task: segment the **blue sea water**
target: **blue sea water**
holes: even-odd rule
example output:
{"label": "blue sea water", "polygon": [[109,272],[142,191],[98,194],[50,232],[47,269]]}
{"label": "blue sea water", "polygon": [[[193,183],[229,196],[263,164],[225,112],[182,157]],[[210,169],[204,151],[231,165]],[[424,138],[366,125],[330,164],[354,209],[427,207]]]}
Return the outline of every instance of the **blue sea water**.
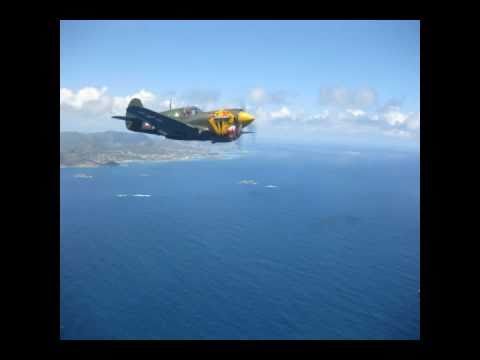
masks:
{"label": "blue sea water", "polygon": [[[419,152],[380,149],[328,147],[261,145],[239,158],[223,160],[205,160],[131,164],[127,166],[86,169],[61,169],[60,335],[62,339],[418,339],[420,326],[419,293]],[[76,177],[80,172],[92,178]],[[240,183],[251,179],[256,183]]]}

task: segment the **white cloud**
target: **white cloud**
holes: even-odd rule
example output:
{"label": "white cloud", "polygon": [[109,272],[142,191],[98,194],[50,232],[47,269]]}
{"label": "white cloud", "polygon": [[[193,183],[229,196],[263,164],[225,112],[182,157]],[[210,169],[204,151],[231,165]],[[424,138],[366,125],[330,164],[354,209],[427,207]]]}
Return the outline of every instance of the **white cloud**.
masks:
{"label": "white cloud", "polygon": [[397,125],[401,125],[405,123],[408,117],[409,116],[403,113],[402,113],[398,107],[394,107],[390,109],[383,113],[383,117],[386,122],[390,125],[394,126]]}
{"label": "white cloud", "polygon": [[419,130],[420,126],[420,114],[421,113],[417,112],[412,114],[407,118],[406,124],[407,122],[407,127],[411,130]]}
{"label": "white cloud", "polygon": [[385,135],[399,137],[406,137],[408,138],[413,136],[413,134],[405,130],[397,129],[391,129],[389,130],[385,130],[384,133]]}
{"label": "white cloud", "polygon": [[357,117],[365,115],[366,113],[365,111],[358,109],[346,109],[346,112],[350,114],[355,117]]}
{"label": "white cloud", "polygon": [[276,105],[288,103],[289,98],[293,95],[283,91],[277,91],[271,92],[261,87],[257,87],[250,90],[247,96],[248,100],[252,102],[257,105],[267,105],[271,104]]}
{"label": "white cloud", "polygon": [[70,100],[71,100],[74,95],[73,91],[72,91],[69,89],[65,88],[61,88],[60,91],[60,104],[62,104],[66,103]]}
{"label": "white cloud", "polygon": [[326,96],[331,98],[331,101],[338,105],[347,105],[349,104],[351,95],[350,94],[346,89],[340,88],[336,88],[331,90],[330,94],[327,93]]}
{"label": "white cloud", "polygon": [[316,114],[311,116],[307,119],[306,120],[314,121],[321,120],[327,120],[331,118],[331,111],[327,109],[325,109]]}
{"label": "white cloud", "polygon": [[100,131],[112,129],[118,130],[122,128],[122,124],[118,121],[110,119],[112,115],[123,115],[130,100],[134,98],[140,98],[145,105],[157,108],[168,107],[168,100],[166,104],[153,93],[144,89],[140,90],[134,94],[122,97],[109,95],[107,86],[99,88],[90,86],[75,90],[64,88],[60,88],[60,108],[61,130],[67,130],[90,131]]}
{"label": "white cloud", "polygon": [[418,136],[418,132],[420,121],[419,112],[404,112],[400,107],[396,107],[389,106],[370,111],[358,108],[333,108],[325,109],[313,115],[307,115],[284,106],[274,111],[263,111],[259,113],[262,120],[258,123],[270,127],[274,127],[278,126],[284,128],[287,126],[293,130],[290,131],[306,131],[312,133],[336,134],[362,136],[365,135],[371,135],[378,136],[382,134],[404,138],[411,138]]}
{"label": "white cloud", "polygon": [[282,106],[279,111],[274,111],[270,113],[270,117],[274,119],[277,118],[286,118],[291,117],[292,114],[288,107],[284,106]]}
{"label": "white cloud", "polygon": [[377,96],[375,91],[369,88],[349,89],[342,87],[335,87],[331,88],[324,88],[320,89],[320,93],[319,100],[321,105],[337,107],[363,108],[375,104]]}
{"label": "white cloud", "polygon": [[[117,95],[113,97],[107,94],[108,87],[97,88],[93,87],[84,87],[77,91],[66,88],[60,88],[60,109],[64,112],[77,112],[87,116],[92,115],[101,115],[115,113],[123,113],[131,99],[135,98],[139,98],[144,104],[153,106],[155,105],[165,105],[165,100],[156,104],[157,96],[151,92],[143,89],[131,95],[122,97]],[[168,106],[168,100],[166,105]]]}
{"label": "white cloud", "polygon": [[353,97],[354,103],[358,104],[360,106],[369,107],[367,106],[373,105],[376,101],[377,96],[375,91],[369,88],[364,88],[358,90],[354,92]]}
{"label": "white cloud", "polygon": [[[155,100],[158,99],[156,95],[142,88],[141,90],[134,94],[128,96],[122,97],[113,97],[113,105],[111,111],[112,113],[119,114],[124,113],[127,106],[130,101],[134,98],[139,98],[145,106],[151,106],[160,105],[168,107],[168,100],[160,101],[160,104],[155,104]],[[165,102],[166,101],[166,105]]]}
{"label": "white cloud", "polygon": [[249,94],[249,98],[254,102],[257,103],[261,103],[265,101],[267,97],[266,91],[264,89],[260,88],[255,88],[251,90]]}
{"label": "white cloud", "polygon": [[220,92],[215,90],[206,90],[194,89],[196,90],[191,90],[187,92],[181,96],[189,105],[193,105],[198,106],[203,108],[207,108],[213,106],[218,103],[218,101],[220,98]]}
{"label": "white cloud", "polygon": [[93,103],[100,100],[107,90],[107,88],[103,87],[100,89],[93,87],[85,87],[76,92],[66,88],[60,88],[60,105],[67,106],[78,110],[79,109],[83,108],[86,104]]}
{"label": "white cloud", "polygon": [[143,102],[148,103],[152,103],[156,98],[156,96],[152,93],[144,89],[143,89],[138,92],[132,95],[131,97],[134,98],[140,98]]}
{"label": "white cloud", "polygon": [[334,128],[343,133],[364,133],[369,132],[373,134],[382,134],[390,136],[405,137],[418,137],[418,133],[420,126],[420,116],[418,112],[409,112],[404,110],[399,102],[390,101],[378,107],[376,92],[371,88],[356,89],[338,88],[324,88],[320,90],[320,102],[329,112],[327,118],[316,116],[309,117],[308,124],[315,128]]}

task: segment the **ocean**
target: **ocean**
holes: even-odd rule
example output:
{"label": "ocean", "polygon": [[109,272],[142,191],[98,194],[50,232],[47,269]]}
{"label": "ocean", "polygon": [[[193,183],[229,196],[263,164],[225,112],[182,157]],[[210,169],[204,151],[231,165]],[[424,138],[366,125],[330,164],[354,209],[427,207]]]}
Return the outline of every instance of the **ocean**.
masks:
{"label": "ocean", "polygon": [[261,144],[252,147],[249,152],[225,159],[137,163],[114,167],[60,169],[60,339],[253,339],[418,339],[420,331],[420,272],[419,151],[323,146]]}

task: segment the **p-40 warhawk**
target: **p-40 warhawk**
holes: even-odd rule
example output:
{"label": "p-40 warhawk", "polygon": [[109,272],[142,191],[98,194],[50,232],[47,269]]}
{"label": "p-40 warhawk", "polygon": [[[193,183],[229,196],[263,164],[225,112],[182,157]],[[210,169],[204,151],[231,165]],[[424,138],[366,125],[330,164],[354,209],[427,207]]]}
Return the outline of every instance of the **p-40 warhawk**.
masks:
{"label": "p-40 warhawk", "polygon": [[130,101],[126,111],[126,116],[112,116],[116,119],[124,120],[128,130],[145,133],[158,135],[162,135],[169,139],[182,140],[205,140],[215,142],[228,142],[236,140],[244,133],[251,133],[242,130],[254,121],[254,117],[242,109],[224,109],[205,112],[194,106],[172,109],[159,113],[148,109],[144,107],[139,99],[135,98]]}

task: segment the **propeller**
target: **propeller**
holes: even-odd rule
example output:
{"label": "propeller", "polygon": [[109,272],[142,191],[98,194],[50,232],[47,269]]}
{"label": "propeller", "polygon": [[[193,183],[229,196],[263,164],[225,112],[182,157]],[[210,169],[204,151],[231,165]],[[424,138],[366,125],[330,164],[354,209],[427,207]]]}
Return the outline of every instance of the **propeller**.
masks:
{"label": "propeller", "polygon": [[242,139],[243,129],[242,123],[239,121],[238,117],[235,117],[234,122],[235,129],[235,133],[236,141],[235,142],[238,147],[238,148],[241,152],[243,147]]}
{"label": "propeller", "polygon": [[[250,138],[251,138],[252,144],[255,145],[256,143],[256,131],[257,133],[256,125],[255,121],[249,125],[248,126],[248,130],[244,130],[243,129],[242,134],[252,134]],[[251,111],[249,111],[249,107],[245,100],[244,100],[242,105],[242,109],[247,112],[251,113]]]}

